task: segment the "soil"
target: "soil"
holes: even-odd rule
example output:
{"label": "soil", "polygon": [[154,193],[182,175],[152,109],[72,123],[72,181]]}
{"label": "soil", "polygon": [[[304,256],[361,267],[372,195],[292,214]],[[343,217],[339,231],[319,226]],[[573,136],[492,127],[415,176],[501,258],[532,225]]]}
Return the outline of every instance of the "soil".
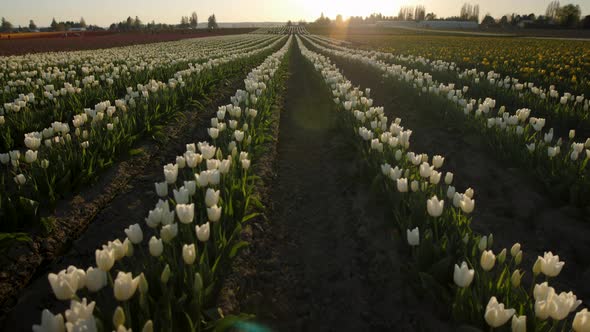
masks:
{"label": "soil", "polygon": [[[158,199],[153,188],[154,182],[162,180],[162,167],[186,150],[185,144],[206,140],[208,136],[206,129],[211,117],[215,115],[219,104],[226,103],[234,92],[243,85],[242,79],[250,68],[243,67],[243,73],[238,73],[230,79],[221,80],[213,93],[209,95],[211,99],[204,110],[184,112],[182,117],[166,127],[167,137],[165,142],[144,141],[140,146],[144,151],[144,155],[132,163],[124,161],[112,170],[113,174],[101,178],[99,183],[76,197],[81,205],[80,209],[71,211],[70,219],[76,221],[75,225],[82,228],[79,233],[70,234],[62,241],[69,241],[67,248],[48,257],[43,257],[41,253],[34,253],[30,256],[46,262],[32,270],[36,274],[21,281],[25,284],[2,284],[2,290],[10,291],[15,298],[4,304],[5,315],[0,319],[0,330],[13,331],[30,331],[32,324],[39,321],[42,309],[47,308],[53,312],[63,312],[66,308],[64,303],[55,299],[47,280],[48,274],[64,269],[71,264],[85,269],[94,263],[95,249],[110,240],[125,237],[124,230],[129,225],[142,222],[146,215]],[[25,321],[21,317],[31,317]],[[104,201],[109,194],[108,200]]]}
{"label": "soil", "polygon": [[529,272],[537,256],[549,250],[558,255],[566,264],[559,277],[551,280],[558,290],[572,290],[586,305],[590,305],[590,259],[587,254],[590,250],[590,219],[585,209],[577,208],[549,198],[548,194],[527,170],[516,168],[509,163],[498,161],[486,147],[485,138],[466,129],[462,122],[449,122],[436,115],[435,105],[427,109],[416,106],[418,95],[399,92],[377,72],[364,66],[337,60],[333,61],[353,84],[371,88],[374,105],[383,106],[389,118],[401,117],[403,126],[412,130],[412,150],[418,153],[426,153],[431,156],[437,154],[445,156],[444,171],[452,171],[455,175],[454,183],[460,193],[470,186],[475,189],[476,207],[471,227],[481,234],[494,234],[494,251],[498,252],[503,248],[510,248],[516,241],[523,245],[525,266]]}
{"label": "soil", "polygon": [[170,41],[191,38],[199,38],[224,35],[240,34],[252,32],[257,29],[251,28],[228,28],[211,31],[203,30],[196,31],[143,33],[144,32],[112,33],[107,34],[87,32],[79,36],[59,37],[52,36],[47,38],[5,39],[0,39],[0,56],[19,55],[31,53],[48,52],[87,50],[143,44]]}
{"label": "soil", "polygon": [[423,304],[405,285],[403,270],[403,257],[399,256],[396,249],[401,241],[386,213],[370,193],[365,181],[360,180],[354,154],[347,142],[346,131],[338,127],[338,117],[327,90],[297,49],[291,57],[289,80],[284,110],[281,114],[273,177],[269,177],[266,186],[269,192],[266,199],[268,221],[255,224],[251,229],[252,243],[235,268],[241,279],[235,294],[238,303],[232,310],[256,314],[254,325],[276,331],[358,331],[371,330],[430,331],[436,329],[445,330],[446,325],[435,318],[433,308]]}

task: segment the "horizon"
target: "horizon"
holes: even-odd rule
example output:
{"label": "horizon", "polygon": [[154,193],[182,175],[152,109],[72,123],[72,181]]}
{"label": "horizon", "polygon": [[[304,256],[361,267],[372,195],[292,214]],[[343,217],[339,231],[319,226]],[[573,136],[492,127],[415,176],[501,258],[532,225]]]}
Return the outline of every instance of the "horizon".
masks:
{"label": "horizon", "polygon": [[[145,23],[153,21],[157,23],[179,24],[181,16],[186,16],[195,11],[199,17],[199,23],[206,22],[208,16],[215,13],[218,23],[283,23],[289,21],[297,22],[301,20],[312,22],[323,14],[333,20],[340,13],[345,20],[351,16],[367,16],[373,13],[380,13],[386,16],[396,16],[401,6],[411,6],[422,5],[426,7],[426,12],[433,12],[439,17],[457,16],[463,3],[479,4],[477,1],[451,0],[443,2],[435,0],[414,1],[380,1],[368,0],[361,3],[355,2],[344,4],[334,0],[316,1],[311,0],[274,2],[270,0],[261,0],[247,3],[234,0],[220,0],[213,4],[191,4],[189,0],[173,0],[163,3],[156,0],[129,0],[122,4],[114,0],[106,0],[101,3],[86,3],[81,9],[79,3],[73,0],[61,0],[59,4],[46,2],[41,0],[26,0],[11,4],[2,9],[2,15],[15,26],[27,26],[31,19],[40,27],[48,27],[54,17],[58,21],[79,21],[82,16],[88,25],[104,27],[124,20],[128,17],[138,17]],[[551,1],[524,0],[515,5],[510,0],[498,0],[492,4],[480,3],[480,20],[488,13],[495,18],[514,13],[544,15],[546,7]],[[579,5],[583,16],[590,14],[590,0],[580,0],[576,1],[563,1],[561,5],[570,4]],[[115,15],[122,12],[121,16]],[[231,6],[231,11],[227,10]]]}

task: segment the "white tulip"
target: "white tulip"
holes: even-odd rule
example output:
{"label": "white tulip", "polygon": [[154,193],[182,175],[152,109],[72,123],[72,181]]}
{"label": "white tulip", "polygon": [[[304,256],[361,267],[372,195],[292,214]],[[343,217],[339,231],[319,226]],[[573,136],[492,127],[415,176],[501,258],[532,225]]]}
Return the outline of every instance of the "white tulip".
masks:
{"label": "white tulip", "polygon": [[210,236],[210,223],[208,222],[200,226],[198,225],[195,226],[196,234],[199,241],[204,242],[208,241],[208,240]]}
{"label": "white tulip", "polygon": [[65,332],[64,317],[60,314],[55,315],[45,308],[42,313],[42,318],[41,325],[34,324],[32,328],[33,332]]}
{"label": "white tulip", "polygon": [[456,263],[455,265],[453,278],[455,283],[458,287],[464,288],[469,287],[473,280],[475,273],[474,269],[469,269],[469,268],[466,262],[462,262],[460,268]]}
{"label": "white tulip", "polygon": [[434,217],[438,217],[442,215],[444,206],[444,200],[439,200],[437,196],[433,197],[427,201],[427,211],[430,216]]}
{"label": "white tulip", "polygon": [[489,326],[496,328],[501,326],[505,324],[515,313],[515,309],[505,309],[503,304],[497,301],[496,297],[492,297],[488,303],[486,307],[485,313],[484,317]]}
{"label": "white tulip", "polygon": [[142,242],[143,238],[143,233],[141,228],[138,223],[130,226],[124,230],[125,233],[133,244],[138,244]]}
{"label": "white tulip", "polygon": [[113,290],[114,288],[114,294],[115,298],[119,301],[126,301],[130,299],[135,293],[139,283],[140,277],[133,278],[131,272],[127,273],[119,272],[115,280]]}
{"label": "white tulip", "polygon": [[412,246],[418,246],[420,242],[419,229],[418,227],[417,227],[412,230],[408,229],[407,232],[407,240],[409,245]]}
{"label": "white tulip", "polygon": [[194,244],[188,245],[184,244],[183,247],[182,254],[185,264],[190,265],[191,265],[195,262],[196,258],[196,251],[195,246]]}
{"label": "white tulip", "polygon": [[496,257],[491,250],[486,250],[484,251],[483,251],[481,256],[480,263],[481,266],[484,271],[490,271],[494,266],[496,261]]}

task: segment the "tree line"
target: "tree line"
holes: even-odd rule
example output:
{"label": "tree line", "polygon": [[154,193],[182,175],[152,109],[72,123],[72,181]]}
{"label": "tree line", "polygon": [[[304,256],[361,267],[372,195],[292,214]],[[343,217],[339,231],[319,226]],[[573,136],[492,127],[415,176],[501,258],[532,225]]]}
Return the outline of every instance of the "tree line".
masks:
{"label": "tree line", "polygon": [[[190,16],[185,16],[181,17],[180,24],[175,24],[157,23],[153,21],[145,23],[137,16],[133,17],[129,16],[127,19],[117,23],[113,23],[109,26],[109,30],[116,31],[131,31],[154,30],[172,30],[178,28],[189,29],[196,29],[198,25],[198,17],[196,12],[192,12]],[[83,17],[78,22],[70,21],[64,21],[58,22],[54,17],[48,27],[41,30],[45,31],[67,31],[74,28],[83,28],[89,30],[105,30],[95,25],[87,25]],[[1,17],[0,32],[6,33],[9,32],[17,32],[38,31],[39,29],[36,23],[32,20],[30,20],[28,27],[16,27],[9,21],[5,17]],[[219,27],[214,13],[208,17],[207,24],[207,28],[211,30]]]}
{"label": "tree line", "polygon": [[[514,26],[544,28],[554,28],[558,27],[573,28],[590,28],[590,14],[582,18],[580,6],[571,4],[561,6],[559,1],[556,0],[551,2],[547,8],[545,15],[526,14],[522,15],[514,13],[505,15],[497,19],[486,13],[480,25],[489,26]],[[396,16],[387,16],[380,13],[375,13],[365,17],[359,16],[352,16],[345,20],[339,15],[333,20],[323,14],[311,24],[319,25],[362,24],[374,24],[380,21],[434,21],[438,20],[455,21],[470,21],[480,23],[480,8],[478,4],[473,5],[465,2],[460,9],[459,15],[442,18],[438,18],[434,12],[427,13],[425,6],[421,5],[415,6],[402,6]]]}

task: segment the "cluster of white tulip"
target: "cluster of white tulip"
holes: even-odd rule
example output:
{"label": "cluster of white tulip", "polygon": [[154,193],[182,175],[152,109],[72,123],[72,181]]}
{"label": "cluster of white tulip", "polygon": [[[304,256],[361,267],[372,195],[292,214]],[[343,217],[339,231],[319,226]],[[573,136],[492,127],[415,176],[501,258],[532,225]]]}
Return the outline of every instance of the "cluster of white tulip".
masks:
{"label": "cluster of white tulip", "polygon": [[[251,97],[266,98],[268,89],[292,42],[290,37],[284,46],[265,60],[261,65],[250,72],[245,81],[246,91],[238,90],[232,98],[232,104],[220,107],[211,123],[209,131],[214,142],[226,142],[228,146],[218,147],[207,142],[186,145],[186,152],[176,158],[175,163],[168,164],[163,167],[164,182],[155,183],[155,190],[160,199],[155,208],[149,212],[145,221],[151,233],[159,233],[159,238],[155,235],[148,240],[150,258],[143,255],[144,232],[138,223],[125,229],[125,241],[114,239],[96,250],[96,267],[89,267],[86,271],[72,266],[58,273],[49,275],[49,282],[56,297],[61,300],[71,300],[71,310],[65,311],[66,324],[61,314],[54,315],[46,309],[43,313],[42,323],[33,327],[34,331],[63,331],[65,326],[69,330],[97,331],[97,324],[92,312],[96,303],[78,302],[76,293],[84,289],[90,294],[99,292],[110,283],[114,297],[122,306],[116,308],[112,319],[114,328],[118,331],[127,331],[124,318],[130,315],[129,301],[137,300],[141,309],[149,315],[149,303],[167,305],[156,300],[144,301],[149,295],[148,290],[158,285],[147,285],[153,276],[147,275],[157,272],[157,278],[162,284],[162,291],[177,289],[192,297],[196,296],[197,307],[202,300],[200,293],[209,283],[216,282],[215,271],[220,259],[228,259],[228,248],[234,245],[238,221],[225,220],[232,213],[223,207],[226,203],[235,212],[246,200],[231,202],[234,188],[242,188],[248,180],[246,172],[250,166],[249,150],[258,125],[265,122],[258,120],[258,111],[251,108],[242,109],[246,105],[257,106]],[[111,274],[117,263],[128,256],[133,256],[136,251],[144,272],[135,275],[119,270],[113,283]],[[159,320],[157,316],[140,323],[144,332],[152,331]],[[199,313],[189,312],[190,308],[182,308],[183,313],[190,319]],[[169,285],[169,280],[180,277],[179,285]],[[75,316],[70,313],[76,310],[83,310],[85,314]],[[182,263],[177,262],[177,252],[181,252]],[[202,324],[202,318],[197,318],[194,324]],[[225,121],[237,124],[227,126]],[[222,160],[224,151],[228,156]],[[135,295],[139,289],[139,299]],[[208,245],[212,237],[214,242]]]}
{"label": "cluster of white tulip", "polygon": [[[373,107],[369,97],[370,90],[363,91],[352,86],[331,62],[328,58],[307,49],[298,36],[297,40],[302,53],[313,65],[316,71],[321,74],[334,97],[334,101],[344,110],[349,112],[354,120],[352,126],[370,152],[364,157],[379,159],[390,158],[407,168],[397,166],[393,167],[388,163],[381,163],[381,172],[386,179],[395,181],[393,188],[405,198],[410,193],[416,193],[417,197],[424,197],[424,193],[442,191],[441,174],[437,169],[444,164],[444,156],[433,156],[430,164],[428,155],[409,152],[409,141],[400,144],[403,133],[412,133],[400,126],[401,119],[396,119],[389,127],[387,118],[383,112],[383,108]],[[480,292],[479,296],[496,292],[496,295],[491,295],[487,304],[480,313],[491,328],[499,327],[505,324],[512,318],[512,330],[520,332],[527,329],[527,319],[524,308],[529,307],[532,296],[510,298],[508,288],[521,288],[522,271],[516,267],[521,263],[523,254],[518,243],[510,249],[511,261],[506,262],[507,250],[503,250],[497,255],[491,250],[493,235],[478,237],[469,232],[465,232],[457,240],[457,244],[466,246],[465,252],[471,251],[469,246],[475,241],[481,253],[479,259],[480,265],[471,267],[464,261],[454,267],[453,279],[458,289],[457,300],[473,307],[481,307],[483,303],[474,303],[473,297],[462,295],[466,292]],[[453,202],[453,206],[445,208],[445,201],[440,199],[435,195],[426,199],[426,212],[429,217],[435,219],[434,223],[426,224],[426,232],[434,231],[434,240],[438,241],[441,237],[442,228],[447,227],[452,234],[457,232],[454,228],[468,227],[468,219],[459,219],[454,225],[450,220],[472,213],[475,207],[474,190],[470,188],[462,194],[457,192],[452,185],[454,174],[448,171],[444,178],[447,189],[447,197]],[[566,319],[581,303],[572,292],[558,294],[548,291],[535,291],[535,313],[537,320],[532,323],[541,328],[549,316],[554,320],[552,327]],[[539,258],[533,269],[534,276],[542,273],[548,278],[557,276],[565,263],[559,261],[559,257],[549,252]],[[575,332],[588,332],[590,327],[587,311],[580,311],[574,316],[573,327]],[[421,230],[417,227],[406,229],[407,243],[414,248],[419,248],[421,244]],[[518,314],[515,309],[507,309],[503,304],[498,302],[497,296],[501,296],[520,308]],[[479,285],[474,289],[469,289],[475,279]],[[465,305],[459,302],[454,308],[461,308]],[[371,124],[371,130],[364,127],[367,123]],[[487,106],[492,106],[493,101],[487,101]],[[534,288],[544,287],[542,283]],[[490,288],[489,284],[498,285]],[[410,177],[414,178],[409,185]]]}
{"label": "cluster of white tulip", "polygon": [[253,34],[267,34],[286,35],[295,34],[304,35],[309,34],[303,25],[293,25],[291,26],[284,25],[280,26],[267,28],[260,28],[250,33]]}
{"label": "cluster of white tulip", "polygon": [[[451,72],[456,74],[458,79],[471,79],[473,84],[479,84],[483,78],[493,86],[498,87],[498,93],[505,93],[505,91],[515,91],[519,97],[523,98],[532,96],[541,100],[551,99],[556,104],[567,105],[587,111],[590,106],[590,101],[583,94],[576,96],[566,92],[560,94],[552,84],[548,89],[541,87],[537,87],[534,82],[528,82],[520,83],[519,79],[491,71],[486,73],[475,68],[462,70],[453,62],[449,62],[442,60],[434,60],[428,59],[422,56],[409,55],[395,55],[391,53],[377,51],[373,50],[369,51],[356,49],[345,49],[341,47],[340,50],[351,51],[364,56],[373,56],[384,61],[396,62],[401,66],[404,64],[420,64],[429,68],[434,71]],[[340,41],[318,36],[309,36],[315,40],[337,47],[342,46]]]}
{"label": "cluster of white tulip", "polygon": [[[542,118],[530,117],[531,109],[522,109],[516,110],[515,114],[510,114],[503,105],[495,112],[496,101],[490,97],[483,100],[468,99],[465,94],[469,89],[468,85],[460,89],[455,89],[455,83],[444,84],[435,82],[430,74],[408,69],[400,65],[391,65],[380,60],[376,54],[380,52],[355,50],[344,47],[326,47],[313,41],[318,39],[306,36],[306,40],[319,50],[328,54],[345,59],[360,62],[382,72],[387,76],[396,78],[411,85],[420,92],[445,97],[463,111],[467,118],[481,125],[481,129],[487,134],[494,135],[501,139],[509,141],[512,147],[515,138],[522,143],[517,149],[527,151],[541,157],[545,166],[560,170],[565,174],[574,176],[579,186],[585,186],[588,180],[585,167],[590,157],[590,137],[582,141],[585,143],[575,142],[575,130],[569,130],[569,145],[565,144],[564,158],[556,158],[560,153],[565,142],[562,138],[554,139],[553,128],[543,131],[547,121]],[[522,153],[512,153],[524,162],[539,164],[539,158],[531,158]],[[562,173],[546,172],[555,175],[556,179],[562,178]],[[558,161],[560,166],[555,166],[554,160]],[[511,153],[508,149],[505,153]]]}
{"label": "cluster of white tulip", "polygon": [[[276,48],[286,41],[286,37],[266,36],[264,37],[251,37],[248,43],[240,43],[240,48],[229,44],[210,54],[211,58],[220,54],[221,58],[212,58],[203,63],[189,66],[189,70],[183,70],[173,73],[167,84],[152,79],[145,85],[137,84],[137,90],[128,87],[124,98],[115,100],[114,105],[108,100],[96,104],[93,109],[85,108],[83,113],[74,115],[71,124],[55,122],[49,127],[39,132],[25,134],[25,145],[31,150],[22,153],[27,164],[19,164],[20,153],[0,154],[0,161],[8,167],[1,172],[9,172],[8,165],[13,166],[11,171],[15,173],[14,181],[21,187],[27,183],[34,189],[31,195],[37,195],[37,183],[44,183],[43,188],[47,188],[50,200],[54,201],[60,193],[60,188],[53,188],[56,177],[54,173],[62,174],[72,167],[86,168],[85,151],[115,151],[120,144],[124,143],[120,137],[134,135],[133,123],[135,114],[142,116],[133,110],[141,103],[147,105],[152,100],[159,101],[163,94],[170,95],[182,93],[185,83],[190,83],[199,79],[202,70],[214,68],[252,57]],[[161,112],[165,111],[166,107],[158,107]],[[70,133],[70,125],[75,129]],[[28,196],[34,200],[36,196]]]}
{"label": "cluster of white tulip", "polygon": [[[0,80],[0,84],[5,84],[1,90],[0,97],[6,99],[10,95],[19,94],[18,98],[11,102],[5,102],[4,107],[5,112],[17,112],[25,106],[21,102],[33,102],[36,92],[41,106],[50,100],[72,94],[79,94],[86,88],[95,88],[102,85],[107,86],[113,85],[116,80],[122,79],[126,81],[138,74],[148,74],[152,71],[185,63],[199,62],[207,58],[223,56],[225,48],[230,52],[235,48],[242,48],[257,40],[253,38],[240,38],[234,37],[217,37],[200,39],[189,41],[179,41],[164,43],[166,47],[158,44],[140,45],[109,49],[99,53],[91,51],[85,51],[61,53],[59,58],[54,57],[56,53],[42,53],[33,55],[8,57],[0,59],[0,71],[4,70],[6,81]],[[56,88],[60,83],[63,87]],[[26,93],[27,89],[32,92]]]}

